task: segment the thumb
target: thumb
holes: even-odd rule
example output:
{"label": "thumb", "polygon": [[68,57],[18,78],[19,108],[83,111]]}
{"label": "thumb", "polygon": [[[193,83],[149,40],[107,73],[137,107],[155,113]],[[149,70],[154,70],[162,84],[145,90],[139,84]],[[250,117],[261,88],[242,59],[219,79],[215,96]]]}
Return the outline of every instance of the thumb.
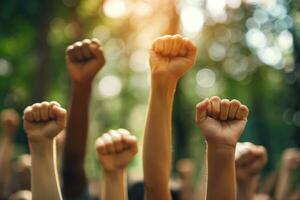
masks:
{"label": "thumb", "polygon": [[197,124],[200,123],[206,119],[207,115],[207,111],[209,104],[210,103],[208,98],[206,98],[206,99],[196,105],[196,115],[195,120]]}

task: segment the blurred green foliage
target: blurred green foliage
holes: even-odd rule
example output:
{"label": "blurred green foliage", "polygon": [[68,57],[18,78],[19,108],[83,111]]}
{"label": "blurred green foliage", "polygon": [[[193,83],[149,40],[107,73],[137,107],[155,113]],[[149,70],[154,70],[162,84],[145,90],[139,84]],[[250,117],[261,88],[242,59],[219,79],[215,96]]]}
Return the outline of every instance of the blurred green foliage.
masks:
{"label": "blurred green foliage", "polygon": [[[24,107],[36,101],[55,100],[67,107],[70,96],[70,83],[64,60],[64,50],[69,43],[86,38],[97,37],[103,42],[107,64],[95,79],[90,116],[90,134],[87,161],[87,166],[90,176],[97,174],[98,167],[93,150],[93,141],[101,133],[110,129],[121,127],[127,128],[136,134],[142,142],[149,87],[149,71],[147,61],[147,49],[154,37],[164,33],[161,27],[168,26],[192,38],[199,47],[197,64],[181,81],[177,91],[174,107],[174,163],[181,158],[192,158],[201,168],[204,146],[204,142],[194,124],[194,105],[203,98],[214,95],[219,95],[224,98],[237,98],[249,106],[251,113],[246,131],[240,140],[265,145],[269,153],[269,162],[267,170],[272,170],[278,166],[283,148],[299,145],[300,109],[299,88],[300,77],[299,68],[300,50],[298,46],[300,33],[299,1],[285,1],[281,0],[215,1],[215,5],[210,5],[200,0],[178,0],[177,13],[163,12],[159,14],[157,9],[169,5],[155,1],[115,0],[120,3],[114,6],[113,0],[100,1],[94,0],[33,0],[29,1],[1,0],[0,6],[0,90],[1,101],[0,108],[13,107],[21,114]],[[26,146],[26,139],[21,129],[16,141],[18,145]],[[142,170],[140,154],[132,166],[139,174]],[[185,18],[190,19],[184,12],[185,8],[195,14],[187,24]],[[174,14],[181,18],[180,22],[165,16]],[[221,2],[225,2],[223,8],[219,9]],[[122,5],[131,7],[123,9]],[[199,30],[189,30],[194,27]]]}

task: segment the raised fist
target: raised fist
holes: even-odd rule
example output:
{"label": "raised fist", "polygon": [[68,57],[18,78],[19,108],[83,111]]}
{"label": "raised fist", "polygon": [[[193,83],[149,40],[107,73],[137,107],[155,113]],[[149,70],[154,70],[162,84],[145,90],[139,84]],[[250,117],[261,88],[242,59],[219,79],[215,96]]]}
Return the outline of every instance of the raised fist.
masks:
{"label": "raised fist", "polygon": [[242,182],[251,180],[251,178],[252,178],[259,174],[265,165],[267,161],[267,153],[264,147],[262,146],[258,146],[248,142],[244,142],[246,143],[238,143],[236,149],[235,155],[235,159],[236,173],[237,181],[242,181]]}
{"label": "raised fist", "polygon": [[24,128],[27,134],[27,136],[30,142],[42,142],[48,140],[54,139],[54,137],[60,133],[66,126],[66,120],[67,114],[65,109],[61,108],[57,102],[43,102],[41,103],[36,103],[31,106],[29,106],[24,110],[24,114],[23,118],[24,122]]}
{"label": "raised fist", "polygon": [[107,133],[105,133],[97,139],[95,143],[97,154],[104,171],[115,171],[124,169],[133,158],[137,152],[137,140],[135,136],[131,135],[127,130],[123,129],[119,129],[117,130],[112,130]]}
{"label": "raised fist", "polygon": [[300,150],[296,148],[289,148],[284,151],[282,159],[282,164],[284,168],[285,169],[290,170],[294,170],[300,167]]}
{"label": "raised fist", "polygon": [[20,121],[20,117],[18,113],[15,110],[11,109],[6,109],[1,112],[1,121],[4,134],[8,136],[12,136],[16,131],[19,125]]}
{"label": "raised fist", "polygon": [[249,112],[247,107],[236,100],[229,101],[228,99],[223,99],[222,101],[219,97],[215,96],[207,99],[196,105],[196,122],[202,133],[206,139],[209,144],[223,145],[228,146],[235,147],[238,140],[244,129],[247,122],[247,117]]}
{"label": "raised fist", "polygon": [[100,42],[96,39],[85,39],[75,43],[67,47],[66,52],[66,59],[68,70],[70,74],[71,78],[74,82],[91,82],[97,73],[103,66],[105,64],[105,60]]}
{"label": "raised fist", "polygon": [[196,51],[196,47],[190,39],[177,35],[171,36],[167,34],[166,36],[160,37],[154,40],[152,47],[150,51],[150,61],[152,77],[172,78],[176,80],[180,78],[184,73],[190,69],[195,62]]}

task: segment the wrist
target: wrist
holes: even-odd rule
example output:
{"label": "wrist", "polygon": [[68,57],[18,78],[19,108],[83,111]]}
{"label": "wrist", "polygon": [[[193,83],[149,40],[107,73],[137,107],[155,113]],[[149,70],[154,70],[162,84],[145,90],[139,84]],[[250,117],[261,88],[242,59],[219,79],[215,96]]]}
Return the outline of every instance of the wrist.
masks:
{"label": "wrist", "polygon": [[152,76],[151,83],[151,90],[161,94],[164,95],[173,95],[175,92],[177,85],[177,81],[175,80],[162,79],[158,78],[153,78]]}
{"label": "wrist", "polygon": [[29,141],[29,145],[30,149],[32,155],[35,155],[40,157],[44,157],[46,155],[52,154],[53,152],[54,144],[54,140],[46,140],[48,141],[39,142],[35,142]]}
{"label": "wrist", "polygon": [[90,81],[86,81],[87,80],[83,81],[72,81],[72,86],[73,90],[79,91],[83,91],[81,90],[86,91],[88,88],[89,90],[92,86],[92,80]]}
{"label": "wrist", "polygon": [[217,153],[223,154],[222,153],[226,154],[230,154],[235,153],[236,145],[229,144],[225,143],[220,143],[216,142],[206,141],[208,150],[213,151]]}
{"label": "wrist", "polygon": [[107,170],[103,169],[103,173],[105,177],[115,179],[123,178],[125,174],[125,169],[111,170]]}

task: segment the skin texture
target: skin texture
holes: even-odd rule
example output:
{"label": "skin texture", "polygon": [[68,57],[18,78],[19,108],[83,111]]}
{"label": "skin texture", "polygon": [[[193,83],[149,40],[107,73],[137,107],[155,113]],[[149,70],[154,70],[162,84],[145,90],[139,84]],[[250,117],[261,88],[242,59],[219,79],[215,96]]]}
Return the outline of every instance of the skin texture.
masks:
{"label": "skin texture", "polygon": [[283,200],[287,198],[291,191],[291,185],[293,172],[298,168],[300,167],[300,150],[296,148],[287,148],[283,153],[281,167],[279,174],[279,176],[276,187],[275,194],[275,198],[278,200]]}
{"label": "skin texture", "polygon": [[134,157],[138,151],[137,146],[137,141],[136,137],[130,134],[127,130],[123,129],[116,130],[112,130],[104,134],[96,140],[95,145],[98,158],[103,169],[104,182],[103,187],[102,198],[100,199],[107,200],[128,200],[127,192],[126,169],[130,161],[132,161]]}
{"label": "skin texture", "polygon": [[[196,107],[196,122],[202,134],[205,138],[207,143],[208,176],[207,191],[207,199],[211,200],[228,199],[232,200],[236,199],[235,160],[234,156],[236,144],[246,125],[248,113],[249,112],[247,107],[236,100],[229,101],[227,98],[222,100],[218,97],[214,96],[199,103]],[[220,163],[222,163],[222,167],[220,169]]]}
{"label": "skin texture", "polygon": [[155,39],[150,51],[151,81],[151,90],[146,124],[145,131],[143,151],[144,178],[145,188],[145,199],[150,200],[166,200],[171,199],[168,183],[170,178],[172,141],[171,126],[171,117],[174,94],[178,80],[191,68],[195,61],[196,51],[196,47],[190,40],[179,35],[172,36],[168,35]]}
{"label": "skin texture", "polygon": [[80,196],[87,188],[87,184],[86,175],[84,169],[84,163],[88,130],[88,111],[91,93],[91,88],[92,82],[98,71],[102,68],[105,63],[105,60],[100,42],[96,39],[87,39],[75,43],[67,47],[66,52],[66,59],[68,71],[72,81],[72,90],[70,108],[68,119],[68,126],[66,132],[66,136],[63,154],[62,173],[63,184],[64,186],[63,191],[64,197],[73,198]]}
{"label": "skin texture", "polygon": [[262,146],[258,146],[248,142],[243,143],[238,143],[235,154],[236,177],[237,181],[237,192],[238,200],[252,200],[256,194],[256,190],[258,185],[259,178],[259,174],[265,165],[267,161],[267,154],[265,148]]}
{"label": "skin texture", "polygon": [[62,199],[58,177],[56,162],[56,155],[55,138],[66,126],[66,110],[60,107],[60,105],[56,102],[44,102],[40,103],[36,103],[31,106],[28,106],[24,111],[23,120],[24,128],[26,132],[30,147],[32,167],[31,170],[31,182],[32,200],[60,200]]}
{"label": "skin texture", "polygon": [[12,162],[11,164],[13,149],[14,148],[13,143],[14,137],[16,133],[18,126],[19,126],[20,118],[18,114],[15,110],[10,109],[6,109],[1,112],[1,121],[3,137],[1,141],[0,150],[0,197],[2,198],[6,198],[10,191],[11,182],[12,176],[11,178],[12,172],[11,174]]}

